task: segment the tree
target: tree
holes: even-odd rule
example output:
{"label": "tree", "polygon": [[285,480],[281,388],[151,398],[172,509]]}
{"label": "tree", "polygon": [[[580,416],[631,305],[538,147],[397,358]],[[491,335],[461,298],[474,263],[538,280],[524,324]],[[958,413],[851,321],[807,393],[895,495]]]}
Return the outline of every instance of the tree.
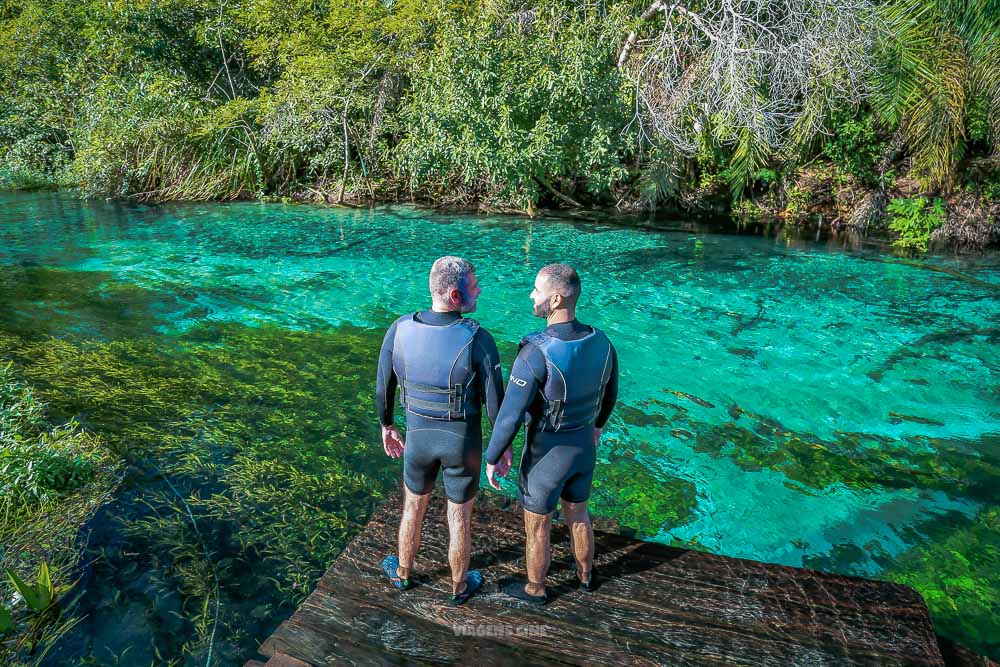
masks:
{"label": "tree", "polygon": [[635,134],[626,130],[631,104],[627,83],[614,66],[617,41],[624,25],[624,7],[593,3],[544,2],[530,10],[512,2],[495,2],[472,20],[451,22],[441,29],[436,47],[415,75],[402,115],[406,133],[397,154],[401,168],[412,177],[414,184],[455,194],[456,199],[484,199],[529,210],[544,193],[564,204],[577,205],[577,192],[601,196],[626,175],[624,160],[634,149]]}
{"label": "tree", "polygon": [[1000,140],[1000,3],[996,0],[893,0],[879,9],[883,27],[879,48],[879,71],[874,79],[873,105],[887,124],[899,130],[913,158],[913,170],[927,189],[951,185],[957,161],[962,157],[966,144],[970,111],[977,106],[990,126],[983,139],[995,148]]}
{"label": "tree", "polygon": [[[617,59],[637,90],[635,119],[646,142],[665,144],[679,155],[694,156],[702,136],[732,149],[727,173],[733,194],[737,197],[752,174],[773,154],[789,155],[812,139],[830,110],[839,105],[861,101],[872,70],[872,36],[867,21],[872,8],[870,0],[705,0],[698,2],[656,0],[639,16],[639,25],[628,35]],[[658,31],[650,31],[646,23],[662,13]]]}

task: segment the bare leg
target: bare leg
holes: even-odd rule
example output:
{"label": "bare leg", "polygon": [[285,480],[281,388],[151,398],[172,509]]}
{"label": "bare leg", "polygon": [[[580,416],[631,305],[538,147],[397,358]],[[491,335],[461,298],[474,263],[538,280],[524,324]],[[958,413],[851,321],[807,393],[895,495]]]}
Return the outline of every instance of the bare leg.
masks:
{"label": "bare leg", "polygon": [[471,516],[475,498],[461,504],[448,500],[448,518],[450,539],[448,555],[452,573],[452,584],[453,594],[462,593],[467,587],[466,580],[471,554]]}
{"label": "bare leg", "polygon": [[550,536],[552,521],[552,513],[544,514],[537,514],[524,509],[526,540],[526,559],[528,582],[524,590],[530,595],[540,596],[545,594],[545,581],[551,558],[550,545]]}
{"label": "bare leg", "polygon": [[572,503],[562,500],[562,507],[565,517],[565,521],[570,533],[571,547],[577,564],[578,576],[583,583],[589,583],[594,560],[594,540],[593,529],[587,506],[587,501],[579,503]]}
{"label": "bare leg", "polygon": [[405,579],[409,576],[416,554],[420,548],[422,523],[430,501],[430,494],[418,495],[404,485],[404,505],[398,534],[399,564],[396,575]]}

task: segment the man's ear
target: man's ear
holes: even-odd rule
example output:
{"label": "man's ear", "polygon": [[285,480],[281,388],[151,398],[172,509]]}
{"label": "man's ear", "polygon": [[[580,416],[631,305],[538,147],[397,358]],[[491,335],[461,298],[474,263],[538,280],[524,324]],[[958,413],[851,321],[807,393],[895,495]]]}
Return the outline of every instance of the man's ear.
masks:
{"label": "man's ear", "polygon": [[461,292],[456,288],[454,288],[450,291],[449,296],[452,304],[461,305],[462,301],[462,296]]}
{"label": "man's ear", "polygon": [[551,296],[552,301],[551,301],[553,309],[558,309],[563,305],[564,299],[562,295],[558,293],[556,293]]}

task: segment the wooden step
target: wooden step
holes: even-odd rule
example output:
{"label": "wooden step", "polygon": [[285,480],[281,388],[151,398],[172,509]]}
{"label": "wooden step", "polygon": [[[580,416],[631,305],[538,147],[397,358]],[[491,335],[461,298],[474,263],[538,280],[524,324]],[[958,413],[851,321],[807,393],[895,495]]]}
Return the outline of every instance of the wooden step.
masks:
{"label": "wooden step", "polygon": [[745,665],[783,667],[823,665],[904,665],[945,667],[925,604],[917,592],[901,585],[737,559],[639,541],[611,532],[596,532],[596,571],[602,580],[596,593],[578,591],[565,527],[557,524],[552,533],[553,558],[549,579],[549,604],[534,608],[503,595],[498,588],[505,580],[523,576],[524,540],[521,511],[504,510],[484,493],[476,509],[472,566],[487,577],[482,591],[462,607],[449,606],[448,538],[443,499],[434,499],[425,522],[421,549],[415,569],[416,588],[401,592],[391,587],[378,568],[383,556],[395,552],[401,497],[390,498],[336,560],[298,610],[263,643],[260,650],[265,657],[286,654],[312,665],[454,664],[545,665]]}

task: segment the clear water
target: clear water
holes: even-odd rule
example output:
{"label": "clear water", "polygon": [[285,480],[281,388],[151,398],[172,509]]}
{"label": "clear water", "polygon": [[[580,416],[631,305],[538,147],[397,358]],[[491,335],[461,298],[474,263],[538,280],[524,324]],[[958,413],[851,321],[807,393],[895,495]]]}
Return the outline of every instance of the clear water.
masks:
{"label": "clear water", "polygon": [[[483,291],[476,316],[500,342],[506,370],[521,336],[540,327],[527,298],[537,268],[558,259],[578,267],[585,287],[578,315],[608,332],[620,355],[622,396],[601,446],[594,507],[651,539],[744,558],[903,581],[921,590],[933,611],[938,631],[993,656],[1000,654],[1000,346],[1000,256],[908,260],[870,250],[848,251],[826,244],[677,229],[644,231],[603,224],[433,214],[407,207],[348,210],[257,204],[142,206],[79,201],[60,194],[0,194],[0,332],[0,355],[15,359],[59,415],[75,415],[128,455],[133,468],[116,500],[91,525],[91,561],[78,610],[87,617],[51,654],[60,662],[143,664],[160,659],[195,664],[237,664],[288,614],[321,570],[398,480],[399,467],[380,454],[371,401],[375,353],[385,327],[399,314],[426,306],[426,271],[439,254],[460,254],[474,261]],[[162,383],[196,367],[212,374],[214,385],[174,393]],[[287,527],[290,556],[272,554],[260,525],[273,520]],[[300,479],[304,490],[266,488],[282,461],[288,487]],[[97,392],[71,382],[89,373],[111,378]],[[56,337],[64,355],[30,347]],[[343,521],[328,532],[317,515]]]}

